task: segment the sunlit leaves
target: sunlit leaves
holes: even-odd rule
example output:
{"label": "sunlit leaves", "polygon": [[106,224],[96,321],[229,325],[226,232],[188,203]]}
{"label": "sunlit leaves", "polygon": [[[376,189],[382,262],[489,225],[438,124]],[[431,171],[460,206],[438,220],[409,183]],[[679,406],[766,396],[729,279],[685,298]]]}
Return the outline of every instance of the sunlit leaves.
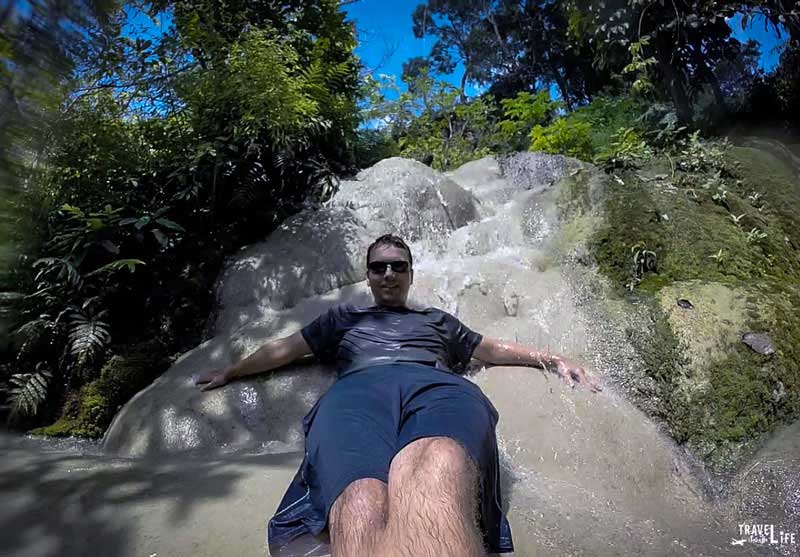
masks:
{"label": "sunlit leaves", "polygon": [[68,340],[69,350],[77,365],[82,366],[97,362],[111,341],[111,337],[107,321],[108,311],[102,310],[95,312],[97,298],[88,298],[80,308],[76,306],[69,306],[68,329]]}
{"label": "sunlit leaves", "polygon": [[9,381],[11,388],[10,399],[12,416],[18,415],[31,416],[36,415],[40,407],[46,398],[49,385],[52,378],[52,373],[45,368],[43,363],[39,362],[37,366],[37,371],[29,373],[20,373],[12,375]]}

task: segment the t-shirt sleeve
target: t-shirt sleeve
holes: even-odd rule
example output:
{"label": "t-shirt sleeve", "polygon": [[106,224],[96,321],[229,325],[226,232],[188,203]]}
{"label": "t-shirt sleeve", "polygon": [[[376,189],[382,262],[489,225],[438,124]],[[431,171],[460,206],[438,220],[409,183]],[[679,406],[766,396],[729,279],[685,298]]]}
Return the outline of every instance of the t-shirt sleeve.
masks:
{"label": "t-shirt sleeve", "polygon": [[313,354],[323,363],[334,363],[342,333],[342,326],[346,310],[345,306],[334,306],[319,316],[313,321],[301,329],[301,334],[308,344]]}
{"label": "t-shirt sleeve", "polygon": [[469,363],[475,350],[482,340],[484,336],[479,333],[472,331],[457,318],[445,312],[445,321],[449,334],[449,341],[451,364],[452,371],[459,373],[463,372]]}

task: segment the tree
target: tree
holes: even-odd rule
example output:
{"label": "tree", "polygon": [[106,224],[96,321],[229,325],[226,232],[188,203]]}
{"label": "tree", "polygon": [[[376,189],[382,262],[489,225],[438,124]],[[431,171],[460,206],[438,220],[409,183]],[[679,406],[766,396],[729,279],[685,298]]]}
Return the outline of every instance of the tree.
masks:
{"label": "tree", "polygon": [[557,86],[567,109],[586,102],[609,82],[610,73],[604,70],[598,71],[587,57],[585,43],[568,35],[569,19],[562,2],[554,0],[433,0],[417,7],[413,15],[414,31],[417,37],[431,35],[437,38],[427,58],[434,72],[451,73],[459,61],[465,66],[461,84],[462,90],[468,80],[481,84],[490,84],[492,93],[499,98],[510,98],[520,91],[534,92],[553,83]]}
{"label": "tree", "polygon": [[585,36],[579,33],[570,35],[570,14],[564,8],[563,2],[551,0],[505,2],[500,5],[496,16],[498,33],[509,46],[504,51],[511,57],[495,71],[504,80],[525,86],[521,90],[534,91],[539,87],[547,88],[551,83],[557,86],[565,107],[570,111],[579,105],[587,102],[610,82],[611,67],[597,68],[593,63],[590,49]]}
{"label": "tree", "polygon": [[[122,31],[127,14],[115,9],[104,26],[91,19],[73,33],[61,58],[64,70],[49,77],[56,86],[47,87],[48,118],[37,120],[49,140],[24,152],[45,162],[33,181],[47,203],[39,228],[45,232],[41,247],[27,254],[34,263],[29,280],[21,285],[27,293],[20,336],[27,349],[18,353],[11,371],[0,362],[4,375],[13,374],[14,397],[21,411],[36,412],[49,383],[74,391],[94,381],[106,357],[146,338],[164,339],[177,345],[199,338],[203,326],[191,320],[179,326],[181,314],[203,318],[203,308],[223,253],[261,237],[308,201],[323,200],[335,190],[335,175],[353,167],[357,123],[358,62],[353,53],[355,38],[337,0],[176,0],[158,0],[153,3],[133,2],[125,7],[157,21],[168,11],[174,24],[148,37],[132,37]],[[0,50],[5,57],[8,43],[2,35]]]}
{"label": "tree", "polygon": [[[464,163],[489,154],[494,138],[494,123],[491,97],[482,97],[464,103],[462,91],[446,82],[436,80],[430,76],[426,70],[422,70],[414,81],[408,85],[408,90],[401,93],[393,78],[373,82],[370,107],[365,116],[365,120],[382,122],[399,144],[401,155],[416,159],[442,171],[459,166]],[[380,90],[391,90],[396,98],[389,101]]]}
{"label": "tree", "polygon": [[427,4],[419,4],[412,15],[414,37],[421,38],[429,34],[437,38],[428,57],[431,70],[436,73],[451,74],[459,61],[464,67],[460,87],[463,96],[468,80],[484,84],[493,78],[487,71],[491,64],[482,63],[497,44],[490,25],[498,0],[428,0]]}
{"label": "tree", "polygon": [[713,70],[717,64],[741,51],[742,47],[732,36],[726,19],[738,12],[743,14],[743,27],[756,14],[762,14],[778,31],[780,25],[785,25],[794,34],[800,19],[800,12],[796,6],[788,6],[780,1],[757,0],[730,2],[720,2],[709,0],[693,0],[684,2],[653,0],[635,0],[595,3],[588,0],[568,0],[568,8],[576,21],[580,20],[582,30],[590,34],[595,45],[598,61],[602,62],[605,53],[611,49],[630,48],[635,42],[643,46],[641,53],[644,58],[653,57],[658,81],[674,104],[679,118],[684,124],[692,121],[692,100],[701,85],[709,85],[720,109],[724,109],[722,90]]}

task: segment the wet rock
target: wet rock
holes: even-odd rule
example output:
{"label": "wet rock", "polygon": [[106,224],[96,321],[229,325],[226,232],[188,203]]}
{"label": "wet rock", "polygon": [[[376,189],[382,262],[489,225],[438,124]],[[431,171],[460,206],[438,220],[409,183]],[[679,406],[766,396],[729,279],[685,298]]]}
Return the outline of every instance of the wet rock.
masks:
{"label": "wet rock", "polygon": [[[536,346],[555,346],[573,355],[585,344],[583,325],[571,301],[571,295],[557,266],[540,263],[554,258],[542,236],[557,235],[560,224],[555,206],[557,181],[567,168],[567,158],[542,154],[521,153],[506,168],[515,178],[504,177],[495,158],[488,157],[452,172],[453,179],[415,161],[389,158],[360,173],[355,180],[345,181],[328,205],[292,216],[262,242],[249,246],[227,260],[217,290],[218,309],[213,337],[176,361],[172,368],[121,410],[106,434],[103,447],[107,453],[127,457],[202,451],[214,454],[242,450],[250,451],[269,442],[294,451],[303,445],[302,417],[333,381],[331,370],[317,363],[292,366],[274,373],[233,382],[224,388],[202,393],[193,383],[198,374],[230,365],[257,350],[266,340],[290,335],[335,304],[371,305],[373,301],[364,280],[366,247],[381,233],[395,232],[411,243],[416,274],[408,303],[412,307],[437,307],[453,314],[480,333]],[[534,238],[527,233],[534,220],[537,226]]]}
{"label": "wet rock", "polygon": [[501,170],[508,181],[521,189],[528,190],[543,190],[566,175],[567,171],[567,158],[560,156],[556,156],[538,152],[520,152],[504,158],[500,161]]}
{"label": "wet rock", "polygon": [[503,302],[505,311],[507,316],[516,317],[517,315],[519,303],[519,296],[516,294],[511,294],[503,297]]}
{"label": "wet rock", "polygon": [[772,392],[772,399],[776,404],[781,402],[785,398],[786,394],[786,390],[784,384],[779,380],[776,387]]}
{"label": "wet rock", "polygon": [[763,355],[770,355],[775,353],[775,349],[774,344],[770,338],[766,333],[761,333],[747,332],[742,337],[742,341],[752,349],[757,352]]}

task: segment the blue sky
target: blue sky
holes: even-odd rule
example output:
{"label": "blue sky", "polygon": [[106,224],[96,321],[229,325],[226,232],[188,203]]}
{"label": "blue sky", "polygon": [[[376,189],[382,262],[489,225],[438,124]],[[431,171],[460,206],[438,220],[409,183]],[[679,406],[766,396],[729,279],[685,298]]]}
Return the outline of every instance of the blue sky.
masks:
{"label": "blue sky", "polygon": [[[431,38],[418,39],[413,36],[411,16],[416,6],[422,3],[422,0],[361,0],[344,8],[350,19],[356,22],[360,44],[356,51],[366,67],[371,68],[381,65],[378,72],[401,77],[403,62],[413,57],[427,55],[435,39]],[[752,24],[748,24],[745,32],[741,28],[741,16],[737,15],[729,21],[735,37],[744,43],[749,37],[760,41],[762,56],[759,65],[769,72],[778,62],[778,54],[773,50],[780,42],[773,30],[765,31],[762,17],[756,17]],[[460,65],[452,75],[442,77],[455,85],[459,85],[463,69]],[[467,95],[475,94],[475,88],[467,85]],[[385,61],[386,54],[393,51],[392,55]]]}
{"label": "blue sky", "polygon": [[[424,0],[360,0],[343,8],[349,19],[355,22],[359,41],[356,51],[365,67],[376,72],[396,76],[399,82],[403,63],[412,57],[428,55],[435,39],[431,37],[419,39],[413,36],[411,16],[414,10]],[[761,45],[760,67],[767,71],[771,70],[778,62],[779,53],[776,48],[783,42],[771,28],[765,30],[763,17],[758,16],[742,31],[741,16],[737,15],[729,20],[734,36],[742,42],[750,38],[756,39]],[[126,31],[130,35],[143,37],[158,33],[159,29],[146,17],[140,13],[131,15]],[[454,73],[440,77],[455,85],[459,85],[464,66],[459,64]],[[479,93],[473,85],[468,84],[466,93],[471,96]],[[170,21],[162,21],[159,25],[169,25]]]}
{"label": "blue sky", "polygon": [[[416,39],[413,34],[411,16],[415,7],[424,0],[359,0],[353,4],[347,5],[342,8],[356,24],[360,44],[356,51],[366,67],[377,70],[381,73],[400,76],[403,62],[413,57],[427,55],[433,43],[433,38]],[[775,50],[784,40],[778,39],[773,29],[765,29],[763,17],[755,16],[745,30],[741,30],[741,16],[737,15],[729,21],[735,37],[741,41],[754,37],[761,45],[761,55],[760,66],[768,72],[777,64],[779,55]],[[140,13],[134,15],[129,21],[128,31],[135,36],[142,36],[152,33],[153,24]],[[19,13],[24,16],[30,14],[30,3],[26,0],[13,0]],[[454,84],[459,84],[463,68],[460,64],[452,76],[442,76]],[[474,88],[468,86],[468,94],[475,93]]]}
{"label": "blue sky", "polygon": [[733,36],[741,42],[745,42],[750,38],[754,39],[760,43],[761,57],[759,61],[759,66],[766,71],[772,70],[777,64],[779,60],[779,56],[778,47],[784,43],[787,36],[786,32],[782,32],[782,38],[778,38],[775,31],[770,27],[765,28],[763,16],[755,16],[752,23],[748,23],[745,30],[742,30],[741,23],[742,16],[738,14],[727,22],[733,31]]}
{"label": "blue sky", "polygon": [[[417,40],[412,31],[412,14],[417,5],[424,3],[420,0],[360,0],[344,7],[349,19],[355,21],[358,33],[359,45],[356,51],[366,68],[373,69],[380,65],[377,72],[396,76],[399,84],[403,63],[412,57],[428,55],[435,39],[428,37]],[[460,63],[452,75],[442,77],[454,85],[460,86],[460,80],[463,73],[463,67]],[[468,96],[476,94],[475,88],[468,84],[466,88]],[[386,60],[386,56],[390,51],[394,53]]]}

